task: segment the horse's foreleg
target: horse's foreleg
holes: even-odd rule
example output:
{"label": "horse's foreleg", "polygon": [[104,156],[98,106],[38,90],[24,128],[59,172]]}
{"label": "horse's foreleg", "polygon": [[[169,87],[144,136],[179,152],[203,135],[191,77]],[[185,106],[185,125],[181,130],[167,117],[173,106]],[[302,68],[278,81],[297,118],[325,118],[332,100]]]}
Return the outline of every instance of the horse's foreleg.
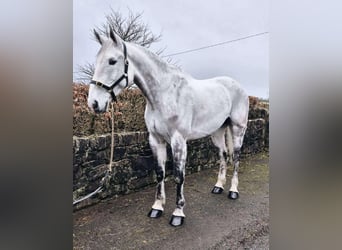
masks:
{"label": "horse's foreleg", "polygon": [[238,179],[238,174],[239,164],[241,149],[245,132],[247,127],[243,127],[233,126],[231,128],[233,140],[233,167],[234,167],[233,171],[233,175],[231,181],[231,186],[229,190],[228,198],[233,199],[233,200],[238,199],[239,195],[237,187],[239,182]]}
{"label": "horse's foreleg", "polygon": [[157,182],[158,182],[156,190],[155,201],[150,212],[148,214],[149,217],[153,218],[157,218],[161,216],[163,212],[163,205],[165,205],[165,190],[164,186],[165,170],[165,164],[167,156],[166,151],[166,145],[164,141],[158,137],[154,136],[155,135],[150,134],[149,139],[150,146],[157,162],[155,172],[156,172]]}
{"label": "horse's foreleg", "polygon": [[186,161],[187,149],[186,141],[179,133],[175,133],[171,139],[171,146],[173,155],[174,171],[174,176],[177,188],[176,203],[176,208],[173,213],[170,222],[171,226],[181,226],[184,222],[185,215],[184,214],[183,209],[185,205],[185,200],[183,191],[185,174],[185,165]]}

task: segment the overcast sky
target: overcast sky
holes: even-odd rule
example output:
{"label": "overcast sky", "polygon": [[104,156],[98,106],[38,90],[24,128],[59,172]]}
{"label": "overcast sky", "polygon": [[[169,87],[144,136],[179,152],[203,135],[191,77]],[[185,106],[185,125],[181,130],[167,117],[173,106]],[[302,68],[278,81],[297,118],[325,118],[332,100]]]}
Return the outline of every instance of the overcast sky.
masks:
{"label": "overcast sky", "polygon": [[[258,33],[269,31],[269,0],[211,0],[175,0],[171,1],[151,0],[74,0],[73,16],[74,20],[73,39],[73,71],[77,72],[77,65],[83,65],[88,62],[93,64],[99,45],[92,38],[92,30],[95,26],[99,26],[105,22],[105,14],[110,12],[110,7],[121,12],[126,16],[128,8],[135,12],[143,12],[142,20],[149,25],[150,29],[155,33],[162,33],[162,40],[151,47],[152,52],[165,47],[164,55],[231,40]],[[268,53],[269,41],[269,35],[267,34],[211,48],[172,57],[182,69],[199,79],[225,75],[229,76],[238,80],[251,96],[269,97],[268,73],[269,67]]]}

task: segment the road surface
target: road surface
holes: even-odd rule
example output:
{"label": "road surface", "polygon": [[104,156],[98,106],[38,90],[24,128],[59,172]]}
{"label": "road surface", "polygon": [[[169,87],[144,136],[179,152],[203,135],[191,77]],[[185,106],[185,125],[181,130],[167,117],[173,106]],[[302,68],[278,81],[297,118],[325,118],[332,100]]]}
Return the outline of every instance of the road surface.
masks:
{"label": "road surface", "polygon": [[[239,199],[234,201],[227,198],[227,187],[222,194],[216,195],[210,192],[216,181],[218,169],[210,169],[186,176],[184,189],[186,204],[184,211],[186,215],[185,224],[180,228],[171,227],[168,223],[175,205],[175,198],[176,194],[175,185],[171,178],[166,184],[166,193],[167,199],[164,214],[157,220],[146,217],[154,200],[155,187],[149,187],[138,192],[113,198],[93,206],[74,212],[74,230],[73,235],[74,249],[197,249],[268,249],[269,239],[269,181],[268,154],[262,153],[243,159],[240,164],[239,179]],[[232,172],[230,166],[227,181],[229,185]]]}

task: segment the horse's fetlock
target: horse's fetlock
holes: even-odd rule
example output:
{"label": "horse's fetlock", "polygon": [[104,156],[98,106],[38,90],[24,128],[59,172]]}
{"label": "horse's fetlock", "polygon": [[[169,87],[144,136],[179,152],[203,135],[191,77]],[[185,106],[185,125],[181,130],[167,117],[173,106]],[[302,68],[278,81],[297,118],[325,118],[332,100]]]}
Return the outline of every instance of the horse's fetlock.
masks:
{"label": "horse's fetlock", "polygon": [[179,202],[178,200],[177,207],[181,208],[184,207],[185,203],[185,200],[180,200]]}

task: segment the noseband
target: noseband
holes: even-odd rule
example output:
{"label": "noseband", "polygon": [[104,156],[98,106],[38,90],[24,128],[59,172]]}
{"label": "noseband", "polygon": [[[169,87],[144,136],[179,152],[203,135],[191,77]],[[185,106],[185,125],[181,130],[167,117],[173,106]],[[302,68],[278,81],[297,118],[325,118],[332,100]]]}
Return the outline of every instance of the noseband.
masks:
{"label": "noseband", "polygon": [[114,82],[114,80],[113,80],[111,85],[109,86],[106,85],[100,82],[92,80],[90,83],[103,88],[111,95],[112,99],[112,101],[116,102],[117,100],[113,90],[116,85],[120,83],[123,79],[126,79],[126,84],[125,89],[128,85],[128,67],[129,63],[127,59],[127,51],[126,46],[124,42],[122,42],[123,46],[124,56],[124,65],[125,63],[124,70],[124,74],[118,79]]}

